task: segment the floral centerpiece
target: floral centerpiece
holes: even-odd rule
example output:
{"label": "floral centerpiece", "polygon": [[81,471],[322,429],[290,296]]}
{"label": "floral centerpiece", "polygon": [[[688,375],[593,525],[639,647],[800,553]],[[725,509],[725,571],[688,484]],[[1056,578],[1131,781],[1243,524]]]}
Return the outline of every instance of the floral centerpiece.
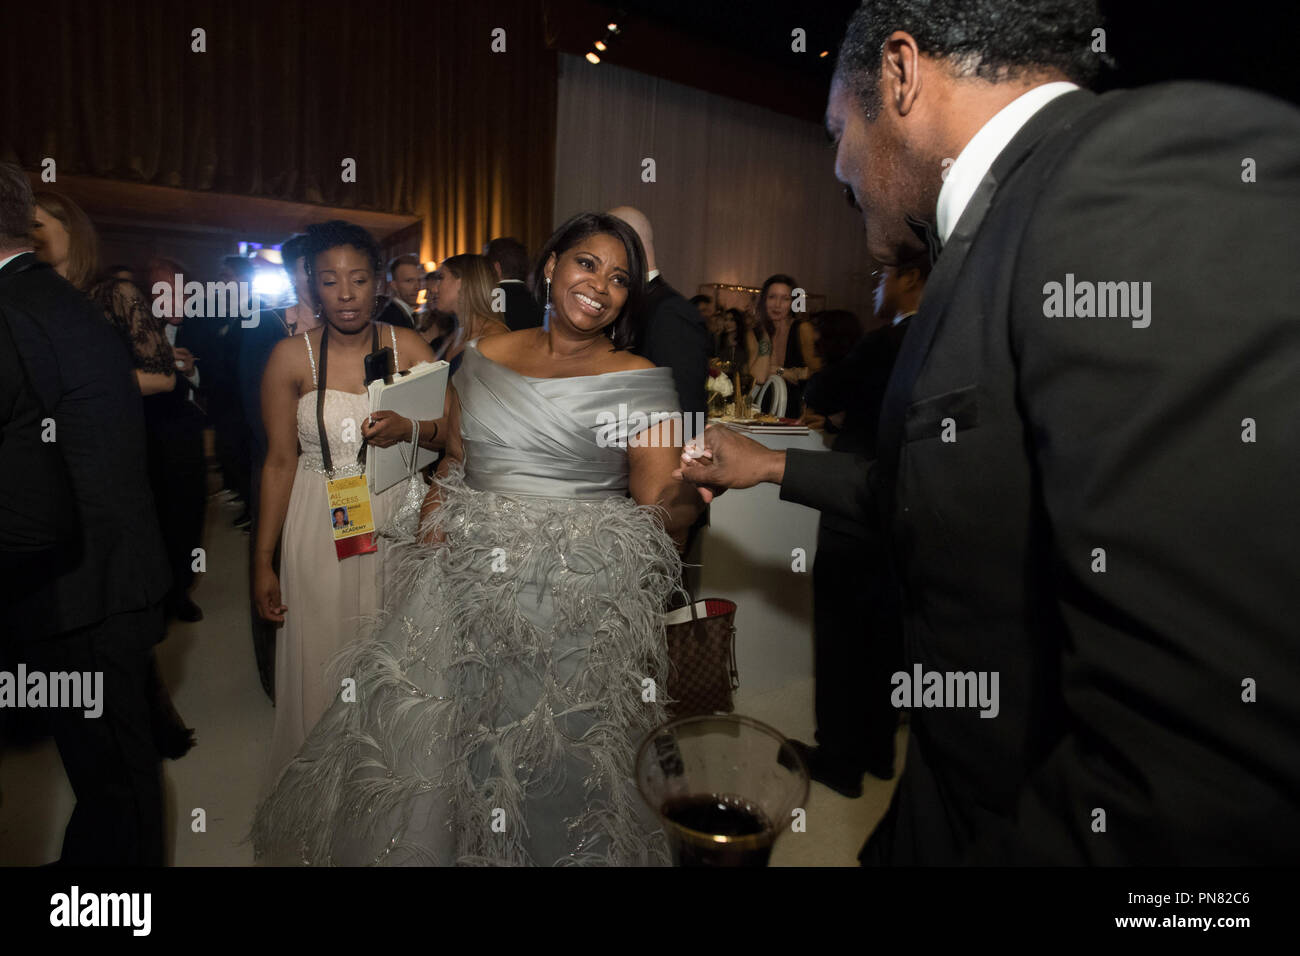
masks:
{"label": "floral centerpiece", "polygon": [[715,358],[710,360],[706,385],[708,413],[711,417],[719,417],[734,414],[734,402],[728,402],[735,394],[731,373],[731,363]]}

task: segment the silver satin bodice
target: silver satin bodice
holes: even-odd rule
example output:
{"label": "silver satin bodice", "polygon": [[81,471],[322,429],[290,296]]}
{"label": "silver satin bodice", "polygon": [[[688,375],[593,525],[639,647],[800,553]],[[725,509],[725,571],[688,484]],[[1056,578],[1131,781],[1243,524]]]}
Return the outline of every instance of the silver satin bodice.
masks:
{"label": "silver satin bodice", "polygon": [[630,428],[616,429],[620,436],[632,437],[653,417],[675,413],[680,409],[670,368],[641,369],[567,378],[525,377],[483,356],[474,343],[469,344],[453,381],[459,395],[466,484],[475,489],[511,495],[582,499],[597,499],[625,495],[628,488],[628,450],[612,440],[608,422],[630,422]]}

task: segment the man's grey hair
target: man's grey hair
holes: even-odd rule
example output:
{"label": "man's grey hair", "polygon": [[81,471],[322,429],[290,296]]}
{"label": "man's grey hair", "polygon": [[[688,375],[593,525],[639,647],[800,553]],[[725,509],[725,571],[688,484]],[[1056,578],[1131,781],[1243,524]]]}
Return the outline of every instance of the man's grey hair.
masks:
{"label": "man's grey hair", "polygon": [[34,196],[28,177],[22,169],[10,163],[0,163],[0,244],[8,245],[27,240],[31,233],[34,213]]}

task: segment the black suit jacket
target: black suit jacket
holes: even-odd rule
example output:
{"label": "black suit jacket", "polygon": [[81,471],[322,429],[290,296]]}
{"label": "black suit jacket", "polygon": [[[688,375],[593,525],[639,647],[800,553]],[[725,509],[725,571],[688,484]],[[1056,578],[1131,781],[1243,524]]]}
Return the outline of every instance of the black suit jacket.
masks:
{"label": "black suit jacket", "polygon": [[[237,370],[241,408],[251,436],[251,458],[254,469],[260,468],[267,454],[267,438],[262,416],[261,395],[262,379],[272,351],[280,340],[289,335],[285,317],[287,311],[281,308],[261,311],[257,325],[244,330]],[[261,479],[255,471],[254,483]]]}
{"label": "black suit jacket", "polygon": [[712,343],[707,327],[697,309],[660,277],[655,277],[648,285],[638,313],[634,351],[660,367],[671,367],[682,413],[705,413],[707,402],[705,386]]}
{"label": "black suit jacket", "polygon": [[[1290,261],[1300,209],[1300,113],[1283,103],[1243,91],[1202,84],[1171,84],[1134,91],[1066,94],[1041,110],[1000,154],[943,249],[902,347],[882,411],[879,459],[789,454],[782,497],[849,514],[884,508],[902,589],[908,661],[932,671],[999,672],[1000,710],[991,719],[970,708],[914,708],[906,769],[890,813],[864,849],[864,861],[1152,864],[1292,863],[1300,851],[1300,626],[1300,546],[1300,373],[1300,274]],[[1150,281],[1150,320],[1049,316],[1046,295],[1068,276],[1081,281]],[[1259,182],[1242,182],[1242,157],[1256,160]]]}
{"label": "black suit jacket", "polygon": [[5,318],[0,313],[0,568],[8,580],[22,574],[21,587],[12,588],[18,593],[34,585],[50,572],[48,566],[61,550],[75,543],[78,530],[71,485],[56,441],[44,441],[46,414],[32,387]]}
{"label": "black suit jacket", "polygon": [[542,309],[522,282],[514,280],[505,280],[497,285],[505,292],[506,310],[503,318],[506,325],[513,331],[542,326],[543,320]]}
{"label": "black suit jacket", "polygon": [[[160,600],[169,588],[170,576],[152,500],[146,464],[144,416],[128,350],[99,308],[30,253],[9,262],[0,272],[0,308],[44,411],[55,421],[57,446],[69,472],[81,534],[77,544],[40,588],[10,594],[2,612],[19,640],[38,639],[97,623],[110,615],[148,608]],[[34,513],[48,507],[47,491],[34,490],[27,505]]]}
{"label": "black suit jacket", "polygon": [[196,389],[177,369],[172,390],[143,397],[143,403],[147,432],[151,438],[161,441],[195,441],[194,436],[206,426],[207,418],[197,402],[207,406],[215,393],[222,388],[222,378],[228,375],[222,350],[224,339],[209,335],[203,319],[189,317],[177,328],[175,347],[188,348],[195,357],[200,383]]}
{"label": "black suit jacket", "polygon": [[[814,374],[805,384],[803,398],[806,406],[826,416],[844,412],[843,422],[831,445],[833,451],[872,458],[876,455],[879,414],[885,393],[898,352],[910,323],[909,319],[875,329],[861,338],[841,361]],[[867,523],[842,516],[832,509],[821,513],[820,525],[880,546],[879,521],[873,520]]]}
{"label": "black suit jacket", "polygon": [[386,297],[377,304],[375,312],[375,320],[399,327],[413,329],[414,325],[412,320],[396,301],[391,297]]}

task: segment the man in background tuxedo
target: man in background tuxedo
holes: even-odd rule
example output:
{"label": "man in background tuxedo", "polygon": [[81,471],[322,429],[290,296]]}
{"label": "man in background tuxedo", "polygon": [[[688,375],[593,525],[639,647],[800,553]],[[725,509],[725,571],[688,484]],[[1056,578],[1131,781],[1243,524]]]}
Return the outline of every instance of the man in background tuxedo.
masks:
{"label": "man in background tuxedo", "polygon": [[[1092,2],[1050,0],[1034,3],[882,2],[859,8],[840,50],[827,113],[838,177],[864,212],[870,254],[888,264],[925,245],[939,253],[923,303],[905,338],[884,400],[876,457],[770,451],[723,428],[706,434],[713,458],[682,469],[688,479],[735,488],[776,481],[785,499],[857,519],[875,515],[889,528],[903,611],[906,659],[893,693],[912,713],[906,766],[891,808],[863,850],[864,863],[1290,864],[1299,852],[1300,637],[1297,605],[1300,448],[1300,275],[1290,261],[1300,208],[1300,114],[1282,102],[1228,87],[1183,82],[1097,96],[1077,88],[1096,70],[1089,37],[1101,20]],[[963,673],[985,685],[976,707],[955,692],[975,688]]]}
{"label": "man in background tuxedo", "polygon": [[635,318],[636,340],[633,351],[659,366],[671,368],[684,419],[692,413],[704,413],[707,406],[705,385],[712,342],[706,325],[698,310],[663,279],[656,265],[653,231],[649,220],[638,210],[628,205],[609,210],[608,214],[623,220],[639,235],[646,255],[647,282],[639,313]]}
{"label": "man in background tuxedo", "polygon": [[508,237],[498,237],[486,244],[483,254],[491,262],[498,279],[498,286],[505,294],[505,309],[504,322],[513,331],[541,326],[543,321],[542,308],[528,290],[525,281],[529,266],[529,258],[523,244],[516,239]]}
{"label": "man in background tuxedo", "polygon": [[396,257],[389,262],[387,273],[387,299],[377,304],[376,317],[378,321],[402,328],[415,328],[414,315],[419,299],[419,293],[424,275],[422,266],[417,256],[412,254],[405,254]]}
{"label": "man in background tuxedo", "polygon": [[[161,603],[170,578],[146,475],[145,428],[140,395],[125,346],[99,309],[33,255],[26,235],[33,216],[32,194],[25,173],[10,164],[0,164],[0,309],[45,416],[53,421],[53,440],[68,471],[79,532],[35,586],[5,576],[1,631],[12,641],[12,656],[30,672],[102,673],[102,715],[88,719],[81,709],[51,708],[46,714],[78,803],[66,828],[61,862],[71,865],[117,864],[160,865],[163,861],[163,813],[160,760],[151,729],[151,654],[164,629]],[[30,515],[48,511],[57,489],[29,486],[6,506]]]}
{"label": "man in background tuxedo", "polygon": [[[895,739],[899,715],[890,702],[891,677],[902,664],[902,623],[885,535],[878,520],[859,521],[824,510],[820,516],[813,574],[814,604],[814,678],[817,747],[792,739],[814,779],[850,798],[861,796],[864,772],[883,780],[894,777]],[[927,253],[895,266],[878,269],[873,314],[881,325],[860,339],[840,362],[828,365],[809,379],[804,393],[805,407],[826,417],[834,452],[875,458],[880,409],[892,368],[911,319],[919,307],[931,264]]]}
{"label": "man in background tuxedo", "polygon": [[[199,402],[211,408],[230,401],[229,384],[221,380],[229,374],[222,351],[230,335],[239,335],[238,329],[218,335],[219,327],[231,320],[204,316],[185,317],[183,308],[174,307],[162,326],[178,365],[173,389],[144,397],[146,429],[148,437],[150,483],[172,571],[172,588],[165,603],[166,616],[192,623],[203,619],[202,611],[189,595],[195,578],[193,550],[202,546],[207,502],[207,465],[203,435],[209,421]],[[222,422],[222,445],[230,462],[240,462],[243,438],[229,434],[236,429],[224,407],[215,407],[212,420]],[[167,260],[156,260],[155,279],[174,285],[176,274],[185,275],[184,265]],[[184,301],[181,292],[176,291],[175,304]],[[240,490],[246,487],[241,476]],[[231,469],[244,467],[231,463]]]}

